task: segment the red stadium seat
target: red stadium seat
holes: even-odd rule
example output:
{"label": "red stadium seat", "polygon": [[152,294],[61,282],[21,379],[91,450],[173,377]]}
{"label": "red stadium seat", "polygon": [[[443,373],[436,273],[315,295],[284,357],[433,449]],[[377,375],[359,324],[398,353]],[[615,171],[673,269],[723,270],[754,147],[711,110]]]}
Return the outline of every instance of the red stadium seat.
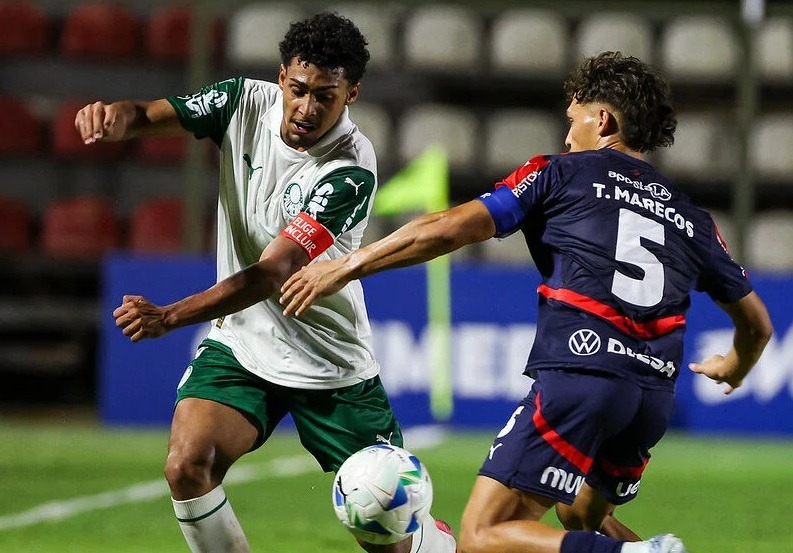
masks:
{"label": "red stadium seat", "polygon": [[54,202],[46,210],[43,223],[42,240],[43,250],[47,255],[58,258],[87,259],[97,258],[117,246],[119,233],[118,222],[109,201],[103,198],[80,196]]}
{"label": "red stadium seat", "polygon": [[184,208],[180,198],[163,197],[144,202],[137,206],[132,217],[130,227],[130,247],[134,252],[143,253],[168,253],[180,251],[182,247],[182,232]]}
{"label": "red stadium seat", "polygon": [[0,4],[0,54],[34,54],[43,53],[47,50],[50,36],[50,24],[44,12],[27,2],[7,2]]}
{"label": "red stadium seat", "polygon": [[151,163],[162,164],[169,164],[178,165],[185,162],[187,155],[187,135],[179,136],[160,136],[144,137],[137,140],[137,155],[139,160]]}
{"label": "red stadium seat", "polygon": [[118,6],[98,3],[80,5],[68,14],[64,24],[61,42],[61,51],[64,56],[74,58],[112,61],[132,58],[137,54],[139,45],[139,35],[140,25],[138,19],[130,12]]}
{"label": "red stadium seat", "polygon": [[6,252],[17,253],[26,251],[30,245],[30,235],[32,220],[31,214],[25,206],[18,201],[0,196],[0,252]]}
{"label": "red stadium seat", "polygon": [[[188,8],[182,7],[164,7],[159,9],[154,13],[149,21],[146,36],[146,44],[149,55],[157,61],[170,62],[184,62],[189,58],[192,14]],[[216,59],[221,59],[223,50],[224,28],[223,21],[218,18],[214,18],[211,23],[211,51]]]}
{"label": "red stadium seat", "polygon": [[77,160],[112,161],[119,158],[125,151],[126,143],[122,142],[101,142],[88,145],[84,144],[74,125],[74,121],[78,111],[85,106],[87,102],[71,101],[63,104],[52,123],[51,132],[52,149],[55,156],[62,159]]}
{"label": "red stadium seat", "polygon": [[0,97],[0,112],[2,116],[0,120],[0,156],[19,156],[32,155],[39,152],[41,141],[41,122],[32,115],[24,104],[15,98],[7,97]]}

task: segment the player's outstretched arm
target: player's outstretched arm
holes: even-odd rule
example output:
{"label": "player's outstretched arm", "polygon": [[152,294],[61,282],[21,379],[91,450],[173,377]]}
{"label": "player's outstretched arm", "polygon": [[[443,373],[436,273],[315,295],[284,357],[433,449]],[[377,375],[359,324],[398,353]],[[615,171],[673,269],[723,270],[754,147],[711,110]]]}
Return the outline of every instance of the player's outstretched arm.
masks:
{"label": "player's outstretched arm", "polygon": [[77,112],[75,119],[75,127],[81,138],[85,144],[91,144],[99,140],[112,142],[125,140],[139,136],[160,135],[170,135],[185,132],[180,125],[176,112],[172,105],[165,98],[148,102],[121,101],[109,104],[98,102],[87,105]]}
{"label": "player's outstretched arm", "polygon": [[496,231],[495,224],[489,211],[481,201],[474,200],[445,211],[429,214],[415,219],[388,236],[378,241],[336,260],[314,263],[291,276],[282,288],[283,295],[280,301],[285,306],[284,315],[301,315],[317,298],[336,293],[349,282],[388,269],[418,264],[451,252],[469,244],[486,240],[494,236]]}
{"label": "player's outstretched arm", "polygon": [[167,306],[157,306],[142,296],[124,296],[122,304],[113,313],[117,326],[134,342],[147,338],[157,338],[176,328],[212,320],[239,311],[266,299],[279,289],[287,278],[309,262],[309,257],[305,250],[289,239],[278,236],[265,249],[258,262],[219,282],[207,290],[187,297]]}
{"label": "player's outstretched arm", "polygon": [[689,366],[692,371],[703,374],[719,383],[728,384],[724,394],[729,394],[741,385],[744,379],[760,357],[773,332],[772,324],[766,308],[762,300],[754,291],[738,301],[727,304],[718,303],[720,307],[726,311],[731,318],[735,326],[733,346],[725,356],[719,355],[712,356],[699,363],[691,363]]}

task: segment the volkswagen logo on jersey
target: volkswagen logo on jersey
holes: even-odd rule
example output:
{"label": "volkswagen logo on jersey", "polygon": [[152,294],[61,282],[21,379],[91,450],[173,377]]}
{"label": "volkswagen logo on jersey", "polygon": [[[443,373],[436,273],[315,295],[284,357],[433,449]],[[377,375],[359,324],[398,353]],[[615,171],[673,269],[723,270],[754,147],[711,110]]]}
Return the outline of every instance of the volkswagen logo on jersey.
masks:
{"label": "volkswagen logo on jersey", "polygon": [[295,183],[292,183],[287,186],[283,196],[283,210],[287,217],[293,218],[299,213],[303,205],[303,199],[302,190],[299,184]]}
{"label": "volkswagen logo on jersey", "polygon": [[597,333],[590,329],[580,329],[571,335],[568,342],[569,349],[574,354],[578,356],[587,356],[595,354],[601,349],[601,338]]}
{"label": "volkswagen logo on jersey", "polygon": [[646,188],[650,191],[651,195],[656,199],[662,201],[666,201],[670,200],[672,196],[668,189],[664,186],[662,184],[653,182],[648,184]]}

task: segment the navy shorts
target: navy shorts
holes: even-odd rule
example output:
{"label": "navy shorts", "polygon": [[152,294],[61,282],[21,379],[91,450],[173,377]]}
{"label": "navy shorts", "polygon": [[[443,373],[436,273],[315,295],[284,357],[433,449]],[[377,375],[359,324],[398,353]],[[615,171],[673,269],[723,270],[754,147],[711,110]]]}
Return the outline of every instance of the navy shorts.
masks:
{"label": "navy shorts", "polygon": [[673,391],[645,389],[623,379],[605,374],[579,373],[556,370],[538,371],[536,380],[529,394],[519,405],[507,423],[497,436],[479,473],[514,489],[547,497],[566,504],[571,504],[584,482],[598,490],[614,505],[624,504],[636,496],[642,474],[650,458],[649,451],[665,434],[674,406]]}

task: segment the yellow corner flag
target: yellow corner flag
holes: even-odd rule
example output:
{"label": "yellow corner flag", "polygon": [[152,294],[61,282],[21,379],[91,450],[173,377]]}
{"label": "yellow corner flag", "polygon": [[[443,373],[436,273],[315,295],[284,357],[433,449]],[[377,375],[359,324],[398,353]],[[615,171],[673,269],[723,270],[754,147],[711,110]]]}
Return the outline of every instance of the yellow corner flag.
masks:
{"label": "yellow corner flag", "polygon": [[374,211],[375,215],[393,215],[413,211],[424,211],[428,212],[445,210],[448,206],[448,162],[446,154],[441,148],[433,146],[427,149],[381,187],[376,196]]}
{"label": "yellow corner flag", "polygon": [[[453,409],[453,393],[451,373],[451,309],[449,256],[442,256],[427,263],[427,288],[430,370],[430,408],[435,420],[449,420]],[[373,210],[376,215],[393,215],[413,211],[433,212],[448,209],[448,160],[445,152],[440,147],[430,147],[383,185],[377,194]]]}

